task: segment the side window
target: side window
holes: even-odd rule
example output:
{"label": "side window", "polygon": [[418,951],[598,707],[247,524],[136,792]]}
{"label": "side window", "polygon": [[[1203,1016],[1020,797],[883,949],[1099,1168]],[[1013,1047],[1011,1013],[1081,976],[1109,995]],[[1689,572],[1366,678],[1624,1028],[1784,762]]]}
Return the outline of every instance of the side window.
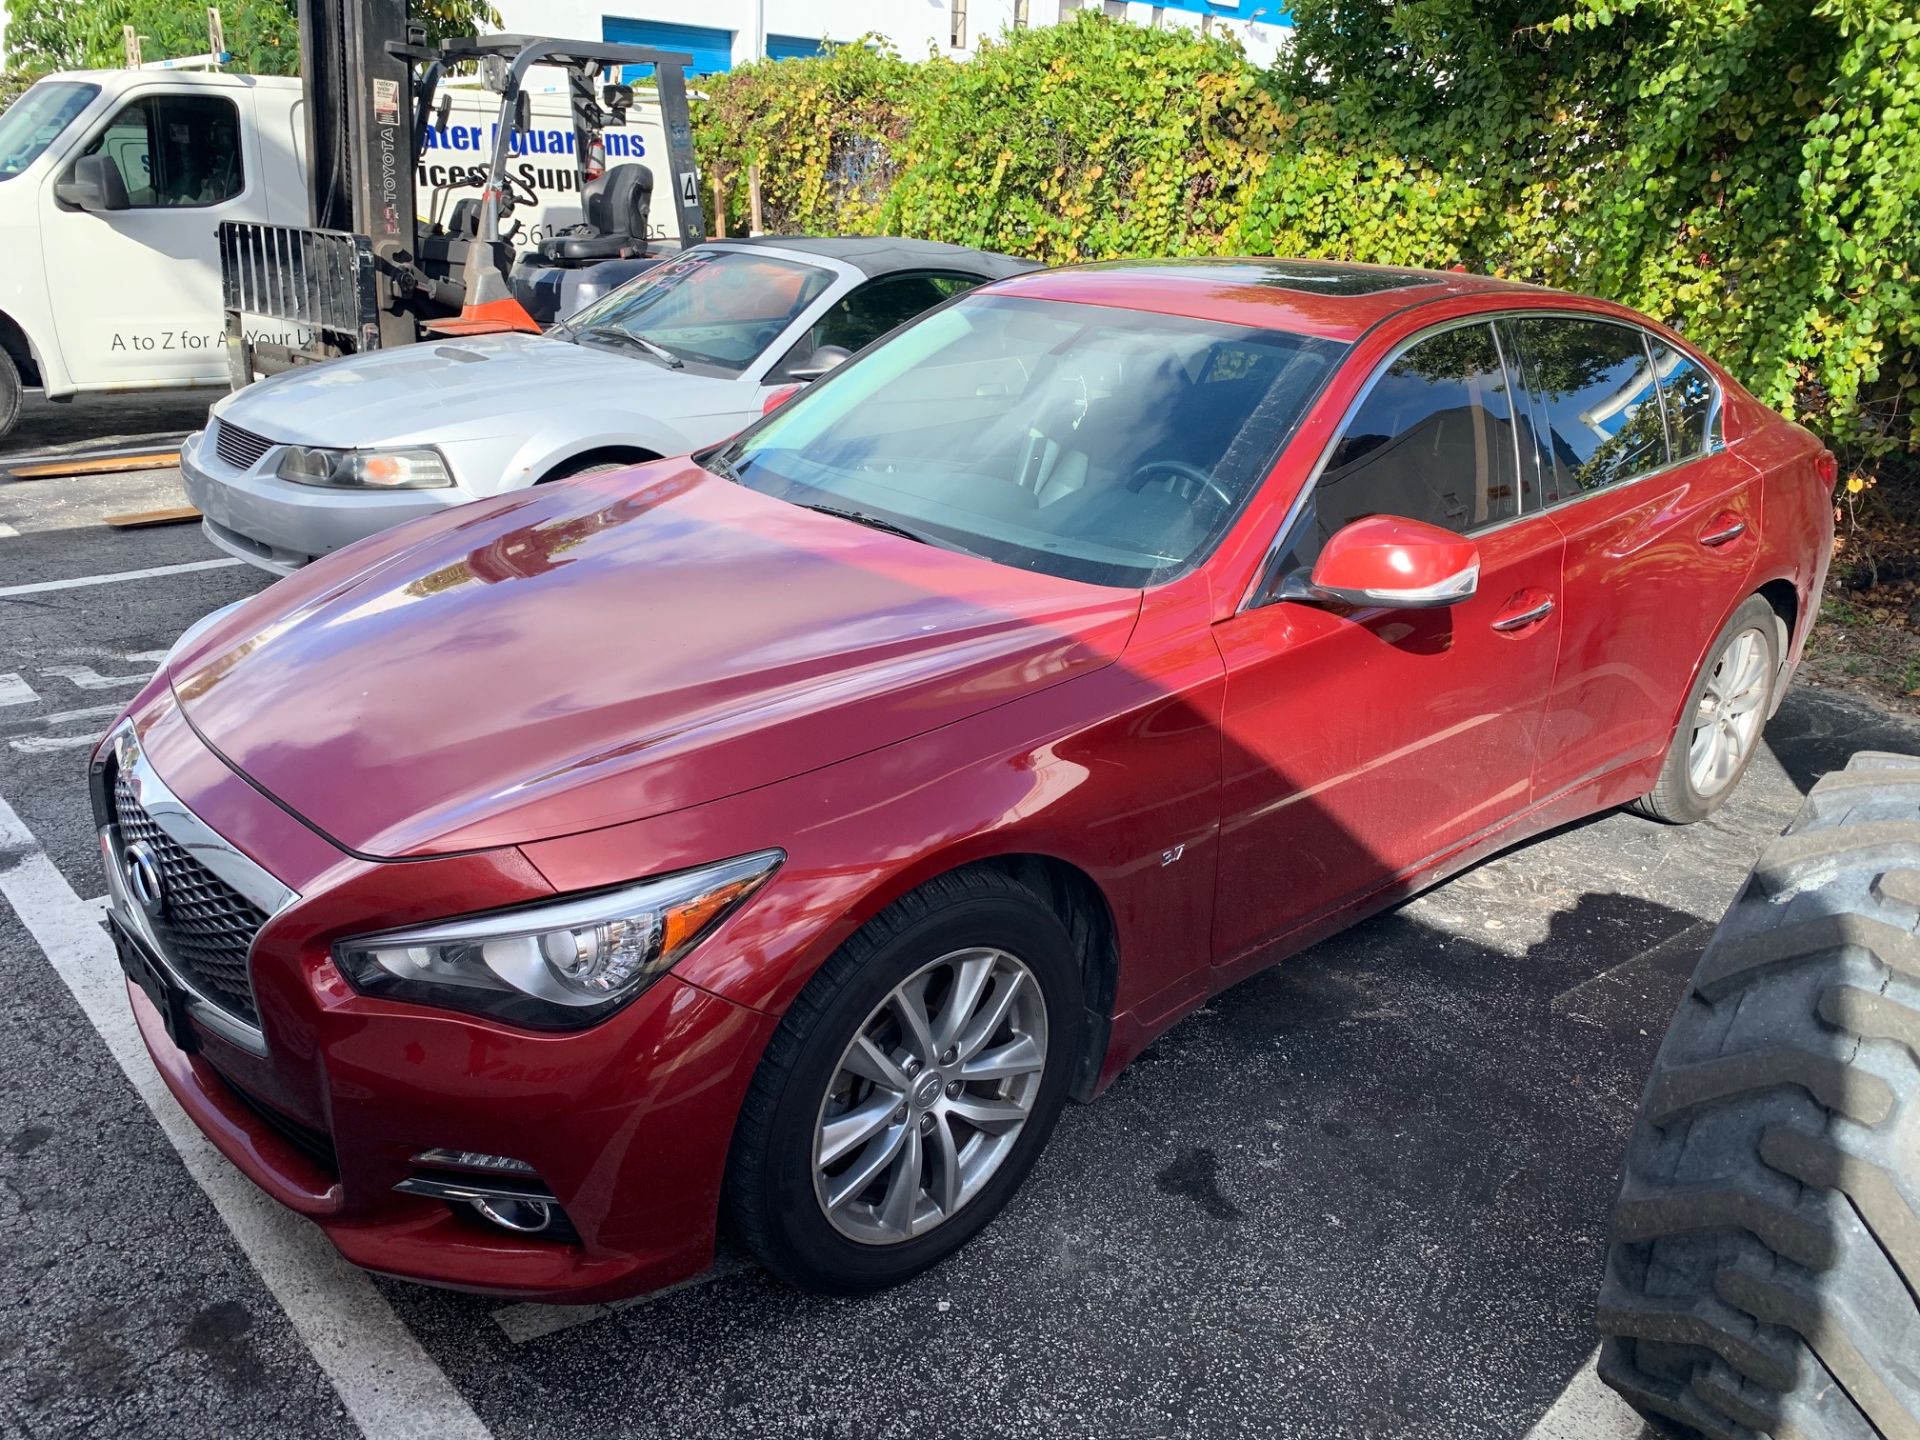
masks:
{"label": "side window", "polygon": [[120,172],[133,208],[194,208],[220,204],[244,189],[238,116],[235,105],[224,97],[174,94],[141,96],[122,108],[86,152],[105,155]]}
{"label": "side window", "polygon": [[1314,489],[1312,521],[1294,555],[1295,566],[1310,564],[1327,538],[1352,520],[1378,514],[1406,517],[1463,533],[1513,517],[1518,513],[1513,407],[1501,356],[1490,325],[1470,325],[1442,332],[1409,348],[1379,375],[1334,450]]}
{"label": "side window", "polygon": [[[1529,471],[1537,470],[1538,504],[1551,505],[1643,474],[1668,463],[1667,444],[1652,366],[1642,331],[1607,321],[1545,316],[1510,320],[1533,414]],[[1530,492],[1536,476],[1529,474]]]}
{"label": "side window", "polygon": [[804,367],[818,349],[830,345],[854,352],[952,296],[982,283],[978,276],[920,273],[885,276],[862,284],[835,303],[783,359],[775,374]]}
{"label": "side window", "polygon": [[1711,427],[1716,421],[1717,386],[1702,365],[1664,342],[1650,337],[1652,360],[1664,405],[1671,452],[1675,461],[1693,459],[1705,453],[1712,443]]}

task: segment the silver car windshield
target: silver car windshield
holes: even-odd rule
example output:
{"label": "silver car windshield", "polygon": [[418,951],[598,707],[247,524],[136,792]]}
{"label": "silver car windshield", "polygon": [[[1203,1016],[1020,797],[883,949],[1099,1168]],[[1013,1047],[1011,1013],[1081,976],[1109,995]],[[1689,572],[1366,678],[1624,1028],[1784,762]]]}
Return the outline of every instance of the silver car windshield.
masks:
{"label": "silver car windshield", "polygon": [[45,151],[99,92],[98,86],[79,82],[45,81],[35,84],[0,115],[0,182],[22,173]]}
{"label": "silver car windshield", "polygon": [[655,267],[570,317],[560,329],[560,338],[645,351],[652,346],[681,361],[735,373],[745,370],[832,282],[831,271],[751,251],[697,249]]}
{"label": "silver car windshield", "polygon": [[1289,333],[1102,306],[983,295],[968,297],[931,314],[795,398],[726,447],[706,457],[708,467],[762,493],[1007,564],[1097,584],[1136,586],[1169,580],[1203,559],[1262,480],[1347,347],[1336,342]]}

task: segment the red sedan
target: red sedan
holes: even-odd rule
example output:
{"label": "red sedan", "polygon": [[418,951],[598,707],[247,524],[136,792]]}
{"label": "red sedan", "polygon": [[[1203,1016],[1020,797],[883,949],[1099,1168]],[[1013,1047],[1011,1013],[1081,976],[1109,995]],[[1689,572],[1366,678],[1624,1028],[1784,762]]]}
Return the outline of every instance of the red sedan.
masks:
{"label": "red sedan", "polygon": [[670,1284],[707,1266],[724,1216],[772,1270],[805,1287],[849,1292],[899,1281],[952,1252],[1008,1203],[1069,1097],[1090,1100],[1158,1033],[1232,982],[1524,836],[1623,803],[1670,822],[1703,818],[1737,785],[1802,648],[1829,562],[1834,459],[1670,332],[1616,305],[1457,275],[1274,261],[1114,264],[1020,277],[967,294],[877,345],[716,451],[500,497],[375,536],[191,631],[95,756],[93,793],[117,936],[142,1031],[171,1089],[232,1162],[370,1269],[475,1291],[589,1300]]}

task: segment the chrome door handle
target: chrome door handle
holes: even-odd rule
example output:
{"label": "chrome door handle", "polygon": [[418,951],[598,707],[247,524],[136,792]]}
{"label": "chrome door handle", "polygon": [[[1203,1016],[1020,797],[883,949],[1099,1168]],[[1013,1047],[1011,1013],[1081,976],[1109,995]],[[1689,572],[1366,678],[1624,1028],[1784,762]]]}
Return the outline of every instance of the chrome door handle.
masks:
{"label": "chrome door handle", "polygon": [[1525,611],[1493,621],[1490,628],[1500,632],[1510,632],[1521,629],[1547,617],[1554,610],[1554,600],[1546,599]]}
{"label": "chrome door handle", "polygon": [[1715,547],[1728,543],[1743,534],[1747,527],[1746,522],[1741,519],[1721,529],[1700,536],[1700,543],[1706,546]]}

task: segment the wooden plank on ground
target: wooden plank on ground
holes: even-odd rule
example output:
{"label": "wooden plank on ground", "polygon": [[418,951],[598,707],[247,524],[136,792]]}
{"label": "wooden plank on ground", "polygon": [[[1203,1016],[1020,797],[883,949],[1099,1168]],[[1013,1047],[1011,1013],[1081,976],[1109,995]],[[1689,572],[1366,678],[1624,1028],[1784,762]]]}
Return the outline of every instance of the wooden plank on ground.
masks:
{"label": "wooden plank on ground", "polygon": [[83,458],[31,464],[7,469],[5,473],[15,480],[30,480],[172,468],[179,464],[178,450],[148,454]]}
{"label": "wooden plank on ground", "polygon": [[103,517],[105,524],[119,529],[140,528],[186,522],[201,518],[201,512],[191,506],[179,506]]}

